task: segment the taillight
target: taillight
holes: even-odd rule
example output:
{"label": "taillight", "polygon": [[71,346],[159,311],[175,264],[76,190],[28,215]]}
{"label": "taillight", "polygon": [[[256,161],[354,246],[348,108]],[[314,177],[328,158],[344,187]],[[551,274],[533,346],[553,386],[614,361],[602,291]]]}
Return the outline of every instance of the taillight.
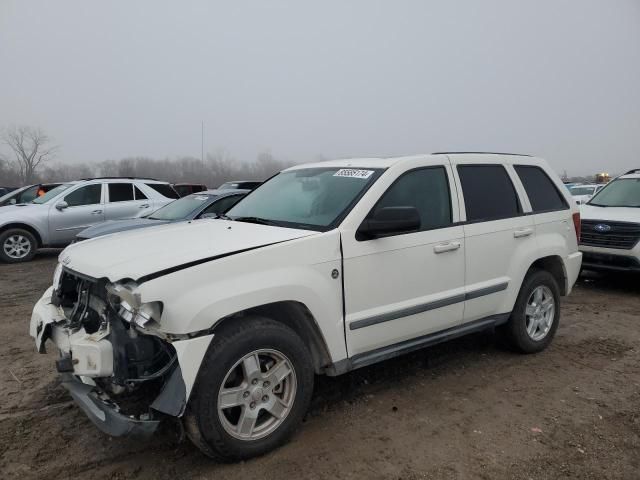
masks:
{"label": "taillight", "polygon": [[572,215],[577,241],[579,244],[580,240],[581,224],[581,219],[580,214],[581,213],[577,212]]}

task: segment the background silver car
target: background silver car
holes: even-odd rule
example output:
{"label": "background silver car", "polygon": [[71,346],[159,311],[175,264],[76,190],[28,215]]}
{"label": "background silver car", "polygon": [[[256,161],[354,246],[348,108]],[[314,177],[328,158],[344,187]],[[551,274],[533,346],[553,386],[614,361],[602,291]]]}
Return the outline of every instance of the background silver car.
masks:
{"label": "background silver car", "polygon": [[65,183],[51,190],[31,203],[8,206],[0,208],[0,260],[9,263],[25,262],[32,259],[37,248],[46,247],[60,247],[71,243],[79,232],[91,226],[105,221],[140,216],[146,211],[151,212],[177,198],[177,194],[168,183],[149,179],[129,178],[98,178]]}

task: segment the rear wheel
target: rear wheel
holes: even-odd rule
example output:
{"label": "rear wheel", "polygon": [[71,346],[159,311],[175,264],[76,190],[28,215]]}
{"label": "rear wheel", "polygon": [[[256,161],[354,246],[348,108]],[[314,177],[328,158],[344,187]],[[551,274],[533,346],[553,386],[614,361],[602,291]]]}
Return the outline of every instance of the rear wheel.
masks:
{"label": "rear wheel", "polygon": [[310,403],[313,386],[313,364],[307,348],[295,332],[286,326],[270,319],[254,317],[250,319],[239,320],[237,325],[231,324],[216,334],[203,363],[185,418],[185,426],[190,439],[206,454],[219,460],[230,461],[248,458],[263,454],[283,444],[290,436],[301,421]]}
{"label": "rear wheel", "polygon": [[6,263],[17,263],[29,261],[34,257],[37,247],[37,242],[33,234],[28,231],[21,229],[10,229],[0,234],[0,260]]}
{"label": "rear wheel", "polygon": [[524,353],[535,353],[544,350],[551,342],[557,329],[560,318],[560,294],[558,285],[552,274],[543,270],[534,270],[527,275],[523,283],[508,323],[503,327],[506,338],[510,346]]}

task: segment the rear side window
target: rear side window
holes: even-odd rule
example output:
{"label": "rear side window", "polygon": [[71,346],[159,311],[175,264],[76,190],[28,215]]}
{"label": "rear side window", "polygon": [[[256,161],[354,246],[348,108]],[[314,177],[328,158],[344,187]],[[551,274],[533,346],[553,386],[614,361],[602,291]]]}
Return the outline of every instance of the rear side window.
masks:
{"label": "rear side window", "polygon": [[146,185],[165,197],[168,198],[175,199],[180,198],[178,194],[170,185],[166,184],[155,184],[144,184]]}
{"label": "rear side window", "polygon": [[134,200],[133,186],[129,183],[108,183],[109,197],[109,202],[111,203],[127,201],[131,201]]}
{"label": "rear side window", "polygon": [[536,166],[515,165],[514,167],[525,189],[531,204],[533,212],[538,212],[560,210],[568,208],[568,204],[546,173],[540,168]]}
{"label": "rear side window", "polygon": [[402,175],[384,194],[374,209],[385,207],[413,206],[418,210],[421,222],[421,231],[444,227],[452,223],[451,204],[447,174],[443,167],[435,167],[410,171]]}
{"label": "rear side window", "polygon": [[521,207],[515,189],[507,172],[502,165],[459,165],[457,168],[461,183],[465,204],[467,221],[472,222],[494,220],[518,216],[521,212]]}
{"label": "rear side window", "polygon": [[233,206],[241,199],[243,195],[231,195],[233,196],[224,197],[216,201],[211,205],[204,210],[201,215],[206,214],[214,214],[221,215],[227,211]]}
{"label": "rear side window", "polygon": [[138,187],[134,185],[135,199],[138,200],[143,200],[147,199],[147,197]]}

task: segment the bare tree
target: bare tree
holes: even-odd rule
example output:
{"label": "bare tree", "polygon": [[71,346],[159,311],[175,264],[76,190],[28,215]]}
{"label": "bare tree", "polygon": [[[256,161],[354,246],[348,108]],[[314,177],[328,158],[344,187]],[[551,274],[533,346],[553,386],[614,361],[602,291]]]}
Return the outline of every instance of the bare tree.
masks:
{"label": "bare tree", "polygon": [[41,164],[54,157],[58,147],[52,144],[52,139],[39,128],[27,126],[14,126],[7,129],[2,136],[2,141],[10,148],[14,155],[18,167],[20,179],[24,184],[33,183],[36,170]]}

